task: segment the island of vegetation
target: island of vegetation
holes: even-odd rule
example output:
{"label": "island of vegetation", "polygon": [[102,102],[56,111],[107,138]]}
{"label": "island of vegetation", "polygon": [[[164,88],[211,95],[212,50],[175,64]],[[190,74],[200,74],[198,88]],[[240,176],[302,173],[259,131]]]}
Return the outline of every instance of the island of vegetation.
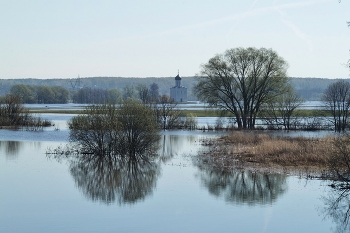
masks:
{"label": "island of vegetation", "polygon": [[44,129],[42,127],[47,127],[52,125],[50,121],[42,119],[41,117],[37,117],[30,113],[28,109],[23,106],[21,98],[18,95],[9,94],[0,99],[0,128],[15,129],[20,129],[18,128],[29,130],[35,130],[35,131]]}

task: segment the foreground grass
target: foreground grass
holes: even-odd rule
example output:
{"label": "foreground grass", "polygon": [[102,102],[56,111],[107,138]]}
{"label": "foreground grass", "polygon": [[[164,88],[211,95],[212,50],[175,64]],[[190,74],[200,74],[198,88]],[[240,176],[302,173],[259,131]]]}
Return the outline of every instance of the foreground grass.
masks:
{"label": "foreground grass", "polygon": [[332,137],[318,138],[292,137],[274,137],[266,134],[250,132],[235,132],[230,135],[216,140],[207,141],[206,144],[210,147],[209,151],[205,152],[201,155],[207,164],[215,167],[226,168],[248,167],[258,169],[262,169],[281,168],[289,170],[305,170],[321,172],[327,171],[329,164],[329,156],[332,152],[332,147],[334,140]]}

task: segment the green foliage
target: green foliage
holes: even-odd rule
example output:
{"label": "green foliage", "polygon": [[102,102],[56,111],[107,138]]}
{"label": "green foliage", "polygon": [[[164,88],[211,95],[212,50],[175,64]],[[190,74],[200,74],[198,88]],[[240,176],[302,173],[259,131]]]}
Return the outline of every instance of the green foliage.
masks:
{"label": "green foliage", "polygon": [[155,144],[159,138],[159,128],[155,119],[154,113],[152,109],[136,101],[130,99],[117,106],[109,104],[93,105],[87,107],[84,113],[72,118],[69,123],[70,133],[70,141],[79,143],[82,148],[80,151],[100,155],[110,155],[127,156],[135,158],[139,158],[144,156],[151,155],[155,149]]}
{"label": "green foliage", "polygon": [[53,100],[54,98],[54,103],[63,104],[68,103],[69,99],[69,95],[70,95],[69,91],[67,89],[60,86],[55,86],[51,87],[51,88],[54,94]]}
{"label": "green foliage", "polygon": [[198,124],[196,116],[192,114],[189,115],[189,116],[185,118],[184,127],[186,129],[193,130],[197,129],[197,126]]}
{"label": "green foliage", "polygon": [[23,103],[35,103],[36,101],[36,97],[35,90],[27,85],[21,84],[17,85],[12,86],[10,91],[12,95],[13,94],[18,96],[22,99]]}
{"label": "green foliage", "polygon": [[158,104],[154,105],[154,109],[157,121],[160,126],[163,130],[169,129],[180,128],[181,123],[180,122],[181,110],[178,109],[176,104],[171,97],[167,95],[163,95],[159,97]]}
{"label": "green foliage", "polygon": [[156,143],[159,139],[159,127],[155,119],[154,111],[151,108],[131,99],[128,99],[122,103],[118,110],[117,121],[119,125],[120,130],[116,132],[116,141],[119,142],[116,152],[119,154],[123,154],[143,156],[145,154],[150,154],[155,148]]}
{"label": "green foliage", "polygon": [[[90,88],[86,87],[80,89],[76,92],[73,94],[73,98],[72,99],[74,103],[93,104],[97,104],[108,103],[110,99],[111,96],[110,96],[108,91],[103,89],[95,88]],[[111,104],[112,103],[117,101],[111,100]]]}
{"label": "green foliage", "polygon": [[[20,85],[25,85],[29,87],[42,86],[60,86],[68,90],[73,93],[84,87],[93,88],[97,88],[105,90],[115,89],[121,92],[126,85],[132,85],[136,86],[140,84],[143,84],[147,86],[150,84],[156,84],[158,88],[158,93],[154,95],[157,96],[165,94],[170,95],[170,87],[174,86],[174,77],[161,77],[155,78],[151,77],[147,78],[134,78],[112,77],[88,77],[84,78],[80,78],[78,83],[80,83],[73,88],[72,83],[73,79],[0,79],[0,96],[10,93],[11,86]],[[304,100],[320,100],[322,94],[325,90],[327,86],[337,80],[311,77],[313,78],[307,78],[291,77],[290,82],[297,94],[299,94]],[[197,82],[197,77],[182,77],[182,84],[188,88],[188,101],[198,100],[191,91]],[[27,101],[23,102],[27,104]]]}
{"label": "green foliage", "polygon": [[[12,86],[16,85],[21,84],[29,86],[60,86],[72,92],[75,92],[82,88],[96,88],[104,90],[115,89],[122,92],[127,85],[136,87],[137,85],[142,84],[148,86],[153,84],[157,85],[150,89],[154,91],[152,96],[157,96],[165,94],[170,95],[170,87],[174,86],[174,77],[161,77],[157,78],[153,77],[145,78],[134,78],[112,77],[89,77],[77,79],[4,79],[0,80],[0,95],[4,95],[9,93]],[[195,83],[196,83],[196,79],[193,77],[182,77],[182,84],[190,90]],[[192,93],[188,93],[188,100],[196,100]]]}
{"label": "green foliage", "polygon": [[23,107],[22,101],[21,97],[11,94],[1,98],[0,104],[0,127],[15,127],[13,128],[21,127],[25,127],[30,130],[36,130],[41,129],[46,126],[50,126],[52,122],[45,121],[40,118],[36,117],[36,118],[31,115],[28,110]]}
{"label": "green foliage", "polygon": [[115,104],[119,103],[122,99],[122,95],[121,91],[118,90],[114,88],[113,89],[109,89],[107,94],[108,96],[108,103]]}
{"label": "green foliage", "polygon": [[41,85],[39,86],[31,86],[22,84],[18,84],[11,87],[10,93],[12,94],[20,97],[23,103],[33,104],[34,103],[50,104],[54,103],[58,103],[63,104],[68,102],[69,98],[69,92],[67,89],[60,86],[53,86],[53,87]]}

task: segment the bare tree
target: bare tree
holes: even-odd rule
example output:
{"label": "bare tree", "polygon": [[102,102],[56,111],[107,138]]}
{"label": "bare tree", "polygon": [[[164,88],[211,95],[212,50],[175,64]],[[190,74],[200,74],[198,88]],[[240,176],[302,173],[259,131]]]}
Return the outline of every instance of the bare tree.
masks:
{"label": "bare tree", "polygon": [[281,125],[285,130],[290,130],[292,126],[296,121],[296,119],[293,120],[292,116],[295,111],[304,101],[298,94],[296,94],[292,86],[290,86],[285,93],[277,97],[272,101],[266,104],[265,110],[263,114],[265,120],[270,123],[278,126]]}
{"label": "bare tree", "polygon": [[347,119],[349,114],[350,106],[350,84],[344,80],[340,80],[328,86],[324,93],[322,99],[325,105],[327,110],[331,113],[332,117],[332,121],[334,128],[336,132],[344,131],[347,125]]}
{"label": "bare tree", "polygon": [[128,99],[117,106],[110,104],[95,105],[87,106],[83,114],[73,117],[69,123],[70,133],[70,141],[75,142],[80,146],[79,152],[84,152],[102,156],[109,155],[113,155],[117,157],[128,157],[134,159],[141,159],[152,155],[156,148],[156,143],[159,139],[159,128],[155,119],[153,109],[139,102],[132,99]]}
{"label": "bare tree", "polygon": [[123,90],[123,94],[122,95],[124,100],[128,99],[129,98],[136,98],[136,93],[137,95],[134,85],[130,85],[126,84],[128,85],[124,86]]}
{"label": "bare tree", "polygon": [[350,135],[348,134],[344,134],[342,135],[338,135],[340,136],[334,138],[333,142],[333,146],[332,146],[329,154],[328,155],[328,163],[329,171],[331,172],[332,178],[336,179],[337,180],[349,183],[350,181]]}
{"label": "bare tree", "polygon": [[138,92],[139,97],[144,104],[147,104],[151,102],[151,92],[149,88],[145,85],[143,84],[139,84],[136,88]]}
{"label": "bare tree", "polygon": [[0,117],[3,119],[1,120],[3,125],[17,126],[22,125],[23,121],[23,117],[26,112],[22,103],[21,97],[18,96],[13,94],[9,94],[5,96],[3,105],[1,103]]}
{"label": "bare tree", "polygon": [[209,104],[230,112],[234,114],[239,128],[254,128],[257,114],[260,110],[261,106],[277,96],[284,93],[288,79],[286,75],[287,65],[283,58],[279,57],[277,53],[270,49],[260,48],[261,49],[251,48],[235,48],[226,51],[224,54],[220,54],[210,59],[208,63],[202,65],[201,74],[198,78],[198,82],[194,87],[194,93],[201,101],[208,102]]}
{"label": "bare tree", "polygon": [[158,84],[154,83],[153,82],[150,86],[150,93],[152,101],[152,102],[156,103],[158,102],[159,94],[159,88]]}
{"label": "bare tree", "polygon": [[177,104],[173,101],[171,97],[167,95],[163,95],[159,97],[159,101],[157,105],[155,106],[155,110],[158,123],[160,124],[163,130],[175,128],[179,126],[180,114],[180,110],[176,108]]}

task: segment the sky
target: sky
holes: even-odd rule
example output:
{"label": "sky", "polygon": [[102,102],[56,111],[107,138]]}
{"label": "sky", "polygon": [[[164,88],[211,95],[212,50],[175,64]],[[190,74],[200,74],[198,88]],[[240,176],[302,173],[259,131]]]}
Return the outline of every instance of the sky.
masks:
{"label": "sky", "polygon": [[201,66],[214,56],[223,53],[228,49],[239,47],[271,48],[289,63],[288,76],[293,77],[349,78],[350,72],[344,65],[350,58],[350,30],[345,22],[350,21],[350,0],[344,0],[340,3],[336,0],[152,0],[59,0],[0,0],[0,79],[35,78],[43,79],[58,78],[94,77],[175,77],[179,71],[180,76],[193,76],[200,73]]}

